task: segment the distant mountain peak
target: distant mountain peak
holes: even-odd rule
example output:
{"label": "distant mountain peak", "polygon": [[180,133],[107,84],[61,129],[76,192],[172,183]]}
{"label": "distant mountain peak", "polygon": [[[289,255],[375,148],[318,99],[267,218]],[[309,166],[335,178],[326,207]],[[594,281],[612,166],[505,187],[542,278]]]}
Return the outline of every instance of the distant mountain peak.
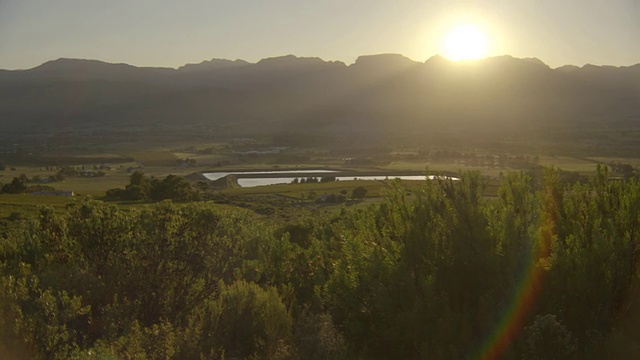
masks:
{"label": "distant mountain peak", "polygon": [[549,66],[543,62],[539,59],[535,57],[530,57],[528,58],[522,58],[523,61],[526,61],[534,64],[541,65],[547,67]]}
{"label": "distant mountain peak", "polygon": [[166,68],[137,67],[132,65],[121,63],[110,63],[99,60],[68,58],[61,58],[43,63],[37,67],[22,72],[29,78],[45,80],[66,81],[92,81],[96,80],[113,81],[148,81],[153,82],[157,78],[169,75],[176,69]]}
{"label": "distant mountain peak", "polygon": [[580,69],[578,66],[572,65],[565,65],[554,69],[560,72],[564,72],[567,73],[579,70]]}
{"label": "distant mountain peak", "polygon": [[124,69],[142,69],[165,70],[172,70],[174,69],[163,67],[140,67],[124,63],[111,63],[100,60],[90,59],[66,58],[59,58],[57,59],[48,61],[34,68],[27,70],[30,71],[34,71],[40,69],[44,69],[48,70],[53,69],[58,69],[67,70],[71,69],[75,70],[82,69],[117,69],[115,68]]}
{"label": "distant mountain peak", "polygon": [[336,66],[345,67],[344,63],[337,61],[326,61],[318,57],[298,57],[290,54],[282,56],[272,57],[262,59],[256,63],[257,67],[265,69],[280,69],[284,70],[288,69],[292,70],[297,69],[312,69],[323,68],[329,66]]}
{"label": "distant mountain peak", "polygon": [[119,64],[113,64],[105,62],[105,61],[89,59],[65,58],[59,58],[57,59],[48,61],[32,69],[45,68],[52,68],[69,67],[84,66],[88,66],[95,65],[93,66],[116,65],[121,65],[133,67],[135,66],[121,63]]}
{"label": "distant mountain peak", "polygon": [[274,65],[272,64],[281,65],[285,65],[299,63],[325,63],[325,61],[318,57],[298,57],[289,53],[288,55],[279,56],[264,58],[257,62],[258,65]]}
{"label": "distant mountain peak", "polygon": [[419,63],[403,55],[395,53],[383,53],[385,54],[363,55],[358,57],[353,65],[392,65],[390,64],[399,65],[397,64],[406,65],[416,65]]}
{"label": "distant mountain peak", "polygon": [[224,59],[214,58],[210,60],[205,60],[197,64],[186,64],[178,68],[178,70],[191,72],[193,71],[216,70],[228,69],[232,68],[236,68],[246,66],[251,64],[247,61],[240,59],[232,60]]}
{"label": "distant mountain peak", "polygon": [[364,55],[357,58],[354,64],[350,65],[356,72],[368,76],[365,74],[383,74],[390,75],[396,73],[405,71],[416,68],[422,64],[399,54],[386,53],[388,54]]}
{"label": "distant mountain peak", "polygon": [[453,62],[449,59],[442,55],[438,54],[436,54],[429,58],[424,62],[424,64],[432,66],[438,66],[450,64]]}

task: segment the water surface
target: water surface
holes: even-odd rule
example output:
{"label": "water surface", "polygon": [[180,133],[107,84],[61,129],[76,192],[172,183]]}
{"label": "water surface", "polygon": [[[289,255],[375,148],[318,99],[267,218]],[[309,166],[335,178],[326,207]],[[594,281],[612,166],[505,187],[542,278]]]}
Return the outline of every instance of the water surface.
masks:
{"label": "water surface", "polygon": [[[407,180],[433,180],[439,178],[436,176],[413,175],[401,176],[394,176],[379,175],[375,176],[339,176],[335,179],[339,181],[362,180],[390,180],[394,179]],[[289,184],[294,181],[295,177],[279,177],[275,178],[240,178],[236,180],[241,187],[251,187],[280,184]],[[452,177],[439,177],[443,179],[459,180],[458,178]]]}
{"label": "water surface", "polygon": [[221,172],[203,173],[204,176],[210,180],[217,180],[226,176],[231,175],[245,175],[249,174],[254,175],[280,174],[295,174],[318,173],[335,173],[338,171],[330,170],[275,170],[273,171],[249,171],[227,172]]}

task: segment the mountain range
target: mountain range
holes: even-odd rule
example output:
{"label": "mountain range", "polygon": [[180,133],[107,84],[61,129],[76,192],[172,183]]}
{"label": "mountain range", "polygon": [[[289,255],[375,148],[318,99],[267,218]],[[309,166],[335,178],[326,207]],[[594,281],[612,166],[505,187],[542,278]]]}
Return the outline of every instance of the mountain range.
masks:
{"label": "mountain range", "polygon": [[299,129],[338,131],[411,131],[439,129],[477,129],[544,128],[552,126],[634,126],[640,122],[640,64],[624,67],[586,65],[582,67],[568,66],[553,69],[534,57],[523,59],[506,56],[457,62],[436,55],[424,62],[417,62],[397,54],[360,56],[353,64],[290,55],[264,59],[256,63],[218,59],[172,68],[137,67],[125,64],[113,64],[95,60],[57,59],[28,70],[0,70],[0,133],[23,133],[96,128],[221,126],[268,134]]}

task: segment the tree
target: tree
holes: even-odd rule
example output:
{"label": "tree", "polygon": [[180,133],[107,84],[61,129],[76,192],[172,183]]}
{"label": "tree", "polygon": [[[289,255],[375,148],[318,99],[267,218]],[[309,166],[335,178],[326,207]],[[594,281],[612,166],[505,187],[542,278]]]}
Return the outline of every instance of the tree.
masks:
{"label": "tree", "polygon": [[[190,183],[184,178],[174,175],[169,175],[162,180],[146,177],[141,171],[136,171],[130,177],[130,183],[123,189],[110,189],[107,193],[108,198],[116,199],[119,198],[127,200],[150,200],[159,201],[169,199],[176,201],[187,201],[199,199],[199,194],[192,189]],[[201,182],[196,185],[203,192],[207,190],[209,184]]]}
{"label": "tree", "polygon": [[575,355],[576,345],[572,337],[571,332],[566,329],[564,325],[557,320],[555,315],[548,314],[546,315],[537,317],[531,326],[526,328],[525,332],[527,336],[527,347],[525,360],[542,360],[565,359],[570,359]]}
{"label": "tree", "polygon": [[124,195],[125,197],[125,191],[121,188],[113,188],[106,191],[106,198],[113,199],[118,199],[123,197]]}
{"label": "tree", "polygon": [[309,314],[306,308],[299,317],[295,324],[294,333],[294,340],[296,344],[296,348],[301,359],[343,359],[347,358],[345,342],[343,337],[335,328],[330,316],[326,314]]}
{"label": "tree", "polygon": [[195,186],[201,193],[206,193],[209,188],[209,183],[205,181],[198,181]]}
{"label": "tree", "polygon": [[366,195],[368,191],[367,189],[361,186],[359,186],[352,191],[352,198],[361,199],[363,199]]}
{"label": "tree", "polygon": [[147,200],[149,195],[149,191],[148,188],[138,185],[128,185],[125,192],[124,192],[126,200]]}
{"label": "tree", "polygon": [[155,180],[151,182],[150,198],[157,201],[161,200],[170,199],[174,201],[188,201],[195,195],[188,181],[181,177],[174,175],[169,175],[161,181]]}
{"label": "tree", "polygon": [[7,184],[5,184],[2,188],[2,192],[12,194],[17,194],[22,193],[26,190],[26,186],[19,178],[15,177],[14,177],[11,183]]}
{"label": "tree", "polygon": [[150,180],[145,176],[143,172],[139,171],[136,171],[131,174],[130,179],[130,184],[125,187],[125,195],[126,199],[131,200],[144,200],[148,199],[150,194],[151,188]]}
{"label": "tree", "polygon": [[285,346],[291,337],[292,319],[275,288],[271,287],[264,289],[254,283],[248,283],[244,281],[237,281],[228,286],[221,284],[219,298],[208,302],[205,308],[205,313],[199,352],[204,355],[216,352],[222,352],[231,358],[273,358],[278,353],[286,352]]}

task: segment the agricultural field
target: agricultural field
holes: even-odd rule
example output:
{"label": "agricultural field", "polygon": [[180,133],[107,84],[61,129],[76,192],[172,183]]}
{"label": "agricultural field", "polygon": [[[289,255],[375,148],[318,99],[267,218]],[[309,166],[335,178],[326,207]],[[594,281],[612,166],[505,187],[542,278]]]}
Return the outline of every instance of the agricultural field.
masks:
{"label": "agricultural field", "polygon": [[[138,143],[115,145],[100,152],[75,150],[65,166],[80,169],[104,166],[103,177],[66,177],[61,180],[43,184],[60,191],[72,191],[77,197],[90,196],[95,199],[104,199],[107,190],[126,187],[133,171],[142,171],[148,176],[158,179],[171,175],[186,177],[194,187],[201,186],[201,199],[236,207],[248,208],[261,215],[277,214],[290,219],[303,208],[307,211],[326,211],[343,206],[361,206],[378,201],[391,186],[392,181],[344,181],[303,184],[284,184],[245,188],[234,186],[223,188],[201,185],[211,183],[198,174],[209,172],[242,171],[268,171],[329,168],[352,173],[376,173],[421,172],[453,174],[470,171],[479,172],[487,181],[484,196],[493,197],[497,195],[501,175],[509,171],[525,171],[521,166],[538,166],[553,167],[583,175],[593,174],[597,163],[613,163],[626,164],[633,168],[640,166],[640,159],[619,157],[580,157],[543,155],[539,156],[510,154],[493,156],[487,151],[479,153],[467,153],[448,150],[432,150],[426,153],[412,149],[388,150],[384,152],[374,152],[363,158],[346,158],[342,155],[331,155],[331,150],[318,147],[302,148],[275,147],[268,140],[241,139],[224,141],[187,142],[180,140],[164,144],[155,142],[145,145]],[[0,183],[7,184],[15,177],[23,175],[30,179],[47,179],[56,175],[61,166],[56,165],[55,158],[47,157],[39,163],[18,163],[13,166],[9,160],[3,160],[7,167],[0,174]],[[48,199],[42,197],[4,195],[6,200],[0,203],[0,217],[6,217],[14,213],[31,214],[36,205],[64,206],[70,199]],[[420,190],[422,182],[405,180],[400,183],[410,192]],[[352,191],[359,186],[367,190],[364,199],[351,199]],[[329,203],[316,200],[331,196],[344,196],[345,201]],[[118,201],[119,206],[140,206],[143,204]],[[498,166],[499,161],[504,161],[503,166]]]}
{"label": "agricultural field", "polygon": [[24,194],[0,194],[0,219],[8,219],[13,218],[17,219],[34,217],[38,213],[38,208],[44,206],[52,208],[57,212],[64,212],[68,205],[73,203],[77,200],[73,197],[59,196],[36,195]]}

